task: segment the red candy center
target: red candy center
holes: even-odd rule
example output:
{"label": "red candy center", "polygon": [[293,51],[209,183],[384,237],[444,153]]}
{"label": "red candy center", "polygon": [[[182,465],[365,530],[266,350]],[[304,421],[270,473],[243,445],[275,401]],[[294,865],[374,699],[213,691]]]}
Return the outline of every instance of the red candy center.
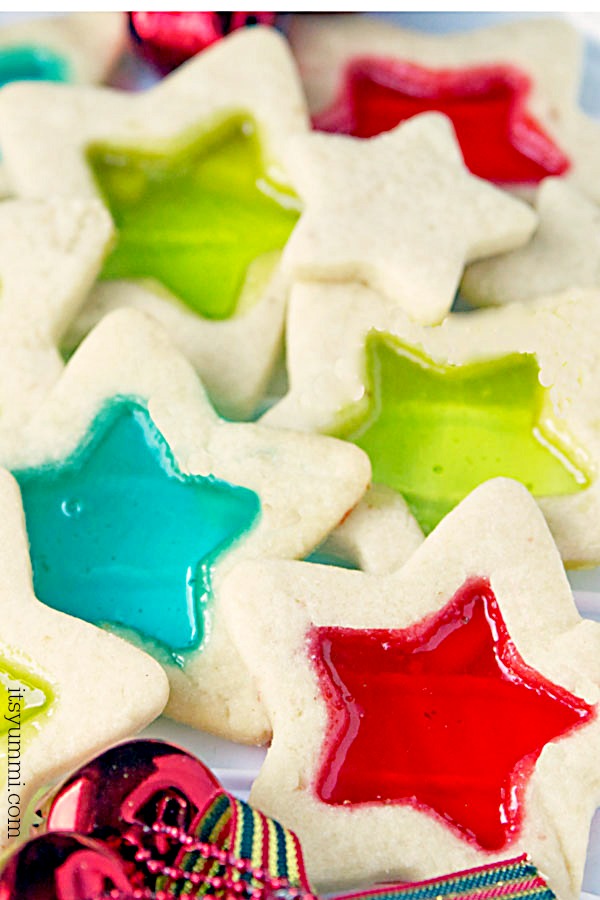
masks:
{"label": "red candy center", "polygon": [[405,803],[439,816],[462,835],[487,850],[502,850],[519,831],[526,784],[543,746],[593,718],[596,709],[546,679],[525,664],[511,640],[493,592],[485,579],[469,580],[440,612],[405,630],[357,630],[333,627],[312,629],[309,636],[309,650],[328,709],[328,728],[322,761],[314,788],[320,799],[330,805]]}
{"label": "red candy center", "polygon": [[530,79],[516,68],[500,65],[447,70],[432,70],[401,61],[371,58],[355,59],[347,68],[341,96],[332,108],[316,117],[315,126],[323,130],[342,132],[365,138],[390,130],[403,121],[425,111],[438,111],[448,116],[453,123],[467,167],[476,175],[497,183],[537,183],[549,175],[561,175],[569,169],[569,160],[526,110],[526,102],[530,89]]}

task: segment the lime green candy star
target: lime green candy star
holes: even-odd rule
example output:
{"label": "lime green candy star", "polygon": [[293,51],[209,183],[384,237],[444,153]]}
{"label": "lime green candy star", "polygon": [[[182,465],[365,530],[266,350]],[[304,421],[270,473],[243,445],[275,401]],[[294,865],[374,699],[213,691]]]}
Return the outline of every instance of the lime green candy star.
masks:
{"label": "lime green candy star", "polygon": [[20,741],[23,736],[23,731],[24,726],[40,715],[48,711],[53,701],[51,689],[39,678],[11,664],[0,658],[0,755],[2,748],[2,743],[10,739]]}
{"label": "lime green candy star", "polygon": [[234,313],[247,276],[252,297],[265,285],[298,218],[297,199],[270,181],[265,171],[258,135],[252,121],[238,118],[228,120],[200,137],[177,146],[169,153],[153,153],[127,148],[99,146],[90,148],[87,158],[118,229],[117,245],[104,266],[102,278],[150,278],[157,281],[203,317],[218,319],[228,318]]}
{"label": "lime green candy star", "polygon": [[568,434],[551,415],[547,391],[539,382],[539,370],[534,355],[516,354],[489,361],[459,366],[440,365],[390,336],[374,333],[367,338],[367,402],[345,410],[335,433],[357,444],[370,455],[374,479],[398,490],[405,498],[426,534],[462,499],[481,482],[500,475],[520,480],[536,496],[573,494],[590,484],[588,476],[567,452]]}

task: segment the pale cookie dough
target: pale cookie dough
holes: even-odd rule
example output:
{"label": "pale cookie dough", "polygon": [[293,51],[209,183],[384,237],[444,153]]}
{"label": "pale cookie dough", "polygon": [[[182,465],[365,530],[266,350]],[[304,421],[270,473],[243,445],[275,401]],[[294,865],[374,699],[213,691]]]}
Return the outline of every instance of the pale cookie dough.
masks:
{"label": "pale cookie dough", "polygon": [[267,387],[270,375],[278,359],[284,331],[288,282],[279,269],[274,275],[260,302],[252,305],[241,315],[220,321],[202,318],[167,291],[156,285],[150,290],[147,285],[118,281],[97,282],[80,314],[73,319],[62,343],[62,348],[71,353],[99,321],[110,312],[123,307],[132,308],[151,315],[165,328],[174,344],[195,366],[216,409],[227,418],[238,419],[252,416]]}
{"label": "pale cookie dough", "polygon": [[[191,365],[171,344],[160,325],[136,310],[119,310],[106,317],[85,340],[18,442],[7,436],[0,446],[0,461],[14,471],[61,464],[80,447],[99,411],[113,398],[132,398],[143,407],[166,442],[181,477],[208,476],[254,491],[261,505],[257,520],[211,567],[212,601],[208,606],[209,622],[201,646],[181,653],[178,664],[168,652],[134,634],[133,640],[154,652],[164,664],[172,686],[167,713],[175,719],[242,741],[259,742],[269,733],[267,722],[251,679],[229,639],[218,601],[220,579],[236,560],[261,557],[291,558],[307,556],[361,499],[371,479],[368,457],[352,445],[329,438],[224,421],[215,414]],[[143,589],[143,579],[132,564],[133,593]],[[183,589],[187,583],[185,571],[181,574]]]}
{"label": "pale cookie dough", "polygon": [[[45,18],[34,18],[5,25],[0,28],[0,61],[3,54],[21,51],[34,51],[42,62],[51,54],[63,68],[62,79],[71,83],[90,84],[101,82],[107,77],[125,46],[127,35],[127,19],[125,14],[120,12],[84,12]],[[10,180],[4,166],[0,161],[0,198],[11,193]],[[11,64],[9,57],[8,70]]]}
{"label": "pale cookie dough", "polygon": [[315,133],[291,139],[286,161],[291,180],[304,203],[304,211],[283,252],[283,265],[293,280],[320,281],[360,281],[389,298],[414,319],[424,324],[436,324],[450,311],[465,263],[523,245],[533,233],[537,219],[530,207],[471,174],[466,169],[449,119],[434,112],[413,118],[392,131],[369,140]]}
{"label": "pale cookie dough", "polygon": [[[285,187],[288,183],[282,164],[289,137],[308,130],[307,110],[293,60],[285,41],[277,32],[263,28],[243,29],[212,46],[151,89],[138,95],[118,91],[45,84],[10,85],[0,95],[0,135],[13,189],[18,195],[44,197],[50,190],[79,197],[98,198],[98,189],[85,156],[90,145],[97,145],[166,151],[215,128],[226,118],[247,114],[256,122],[265,155],[266,168],[273,183]],[[248,309],[243,293],[237,312],[230,320],[215,322],[190,312],[176,297],[155,282],[106,282],[92,292],[84,325],[75,326],[77,336],[108,309],[123,305],[136,307],[158,316],[176,344],[187,352],[221,410],[230,417],[250,417],[265,388],[281,344],[287,285],[276,262],[273,274],[258,289],[249,287],[253,305]],[[292,206],[299,201],[290,196]]]}
{"label": "pale cookie dough", "polygon": [[125,46],[127,38],[127,15],[120,12],[81,12],[64,15],[34,18],[2,25],[0,29],[0,55],[3,50],[22,48],[39,51],[42,58],[45,50],[63,58],[66,68],[66,80],[73,83],[90,84],[101,82],[105,79]]}
{"label": "pale cookie dough", "polygon": [[[133,736],[160,714],[168,698],[168,681],[156,661],[119,638],[41,604],[33,594],[26,532],[18,487],[9,473],[0,469],[0,691],[13,700],[9,704],[3,697],[3,714],[11,717],[0,724],[0,849],[15,845],[17,836],[24,840],[34,808],[28,808],[38,792],[112,743]],[[15,821],[20,817],[20,829]]]}
{"label": "pale cookie dough", "polygon": [[343,94],[344,74],[354,59],[374,59],[403,61],[437,70],[480,66],[509,65],[526,74],[531,82],[530,93],[526,100],[526,109],[570,160],[570,168],[563,177],[600,202],[600,162],[597,149],[600,132],[600,125],[577,108],[582,65],[583,43],[581,35],[563,19],[539,18],[509,22],[463,33],[437,35],[404,29],[383,21],[355,15],[333,16],[296,16],[290,31],[290,40],[299,65],[311,111],[320,119],[326,120],[328,111]]}
{"label": "pale cookie dough", "polygon": [[[579,618],[558,553],[543,518],[525,488],[509,479],[495,479],[479,487],[439,525],[401,570],[389,575],[376,576],[298,563],[258,562],[241,564],[227,578],[221,592],[232,634],[257,680],[273,726],[274,737],[265,762],[251,792],[252,803],[296,832],[302,843],[308,875],[317,890],[326,891],[386,881],[415,881],[528,853],[562,900],[576,900],[580,890],[590,821],[600,797],[599,769],[600,727],[596,708],[600,697],[600,625]],[[346,629],[405,629],[441,609],[471,578],[488,580],[510,636],[525,664],[554,684],[594,707],[597,713],[569,733],[544,745],[524,792],[521,826],[502,849],[491,853],[423,808],[402,802],[356,804],[352,806],[321,801],[314,788],[323,756],[329,713],[307,644],[311,628],[340,626]],[[498,722],[497,735],[487,735],[487,740],[511,739],[510,722]],[[403,714],[391,707],[390,716]],[[353,721],[361,729],[363,717]]]}
{"label": "pale cookie dough", "polygon": [[99,271],[110,244],[113,230],[110,216],[97,200],[70,200],[64,197],[52,197],[45,201],[27,200],[10,200],[0,203],[0,432],[15,436],[61,374],[63,363],[58,347],[67,325],[78,312]]}
{"label": "pale cookie dough", "polygon": [[326,539],[310,557],[310,561],[328,562],[377,574],[396,570],[408,559],[424,539],[424,535],[403,498],[395,491],[383,485],[377,484],[370,486],[362,500],[343,522]]}
{"label": "pale cookie dough", "polygon": [[289,310],[287,343],[290,390],[261,420],[267,424],[323,432],[335,432],[340,412],[367,398],[365,341],[369,332],[381,332],[399,340],[437,363],[455,365],[492,360],[512,354],[532,354],[539,368],[539,382],[547,388],[554,423],[559,424],[562,444],[572,462],[588,473],[589,484],[575,493],[538,498],[565,563],[574,566],[591,566],[600,562],[600,486],[597,475],[600,464],[600,425],[596,409],[600,388],[600,293],[575,290],[529,303],[448,316],[441,326],[427,329],[411,321],[385,299],[360,285],[297,285],[293,291]]}
{"label": "pale cookie dough", "polygon": [[539,217],[539,225],[531,241],[523,247],[495,258],[475,263],[466,270],[461,283],[461,293],[469,303],[478,306],[498,305],[529,300],[575,287],[600,289],[600,207],[577,189],[559,179],[546,179],[536,194],[535,207]]}

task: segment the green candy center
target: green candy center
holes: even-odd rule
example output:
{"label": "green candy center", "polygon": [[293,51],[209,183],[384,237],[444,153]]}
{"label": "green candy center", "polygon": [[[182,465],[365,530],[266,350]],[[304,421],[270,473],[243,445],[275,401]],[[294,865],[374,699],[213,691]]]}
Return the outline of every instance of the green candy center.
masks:
{"label": "green candy center", "polygon": [[249,119],[237,117],[167,152],[148,152],[131,148],[95,146],[88,150],[88,159],[101,192],[111,212],[118,231],[117,245],[105,263],[102,278],[153,278],[200,316],[223,320],[255,301],[264,287],[299,216],[296,198],[268,178],[256,128]]}
{"label": "green candy center", "polygon": [[515,354],[488,361],[458,366],[440,365],[388,335],[374,333],[367,338],[367,402],[351,406],[342,413],[335,434],[357,444],[369,454],[373,467],[373,478],[401,492],[426,534],[457,504],[480,483],[500,475],[520,480],[535,496],[570,495],[590,485],[589,476],[575,460],[573,443],[562,424],[553,416],[547,390],[540,385],[538,364],[532,354]]}
{"label": "green candy center", "polygon": [[40,715],[48,712],[54,699],[50,687],[39,678],[20,668],[10,664],[0,657],[0,757],[9,750],[9,763],[13,760],[18,764],[20,755],[18,746],[26,736],[25,728]]}

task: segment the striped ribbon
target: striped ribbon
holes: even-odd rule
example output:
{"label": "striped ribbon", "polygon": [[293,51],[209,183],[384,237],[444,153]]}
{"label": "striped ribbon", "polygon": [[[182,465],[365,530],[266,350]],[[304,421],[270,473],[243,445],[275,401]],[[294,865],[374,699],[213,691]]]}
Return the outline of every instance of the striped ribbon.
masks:
{"label": "striped ribbon", "polygon": [[504,897],[513,900],[556,900],[555,896],[526,854],[512,860],[493,864],[414,884],[382,887],[375,890],[343,895],[343,900],[433,900],[438,897],[447,900],[499,900]]}
{"label": "striped ribbon", "polygon": [[[229,794],[222,792],[214,796],[192,831],[182,836],[182,841],[188,839],[193,844],[189,850],[183,844],[175,869],[163,869],[156,882],[153,896],[161,899],[212,896],[227,898],[258,898],[262,900],[318,900],[312,892],[305,873],[300,844],[295,834],[270,818]],[[525,853],[516,858],[413,884],[389,884],[367,891],[338,895],[335,900],[557,900],[554,894]]]}
{"label": "striped ribbon", "polygon": [[242,801],[226,793],[220,793],[213,798],[192,835],[199,842],[214,845],[236,859],[248,863],[246,869],[236,870],[229,861],[224,862],[214,858],[206,858],[196,849],[183,853],[177,866],[184,873],[201,874],[207,881],[199,886],[184,878],[162,878],[157,886],[169,897],[202,896],[215,893],[207,879],[232,877],[246,882],[247,894],[253,891],[264,892],[266,881],[281,880],[283,889],[295,888],[295,896],[310,893],[299,842],[295,834]]}
{"label": "striped ribbon", "polygon": [[[266,877],[281,879],[283,887],[275,893],[282,898],[311,895],[303,863],[300,844],[295,835],[275,821],[230,795],[222,792],[214,797],[193,834],[198,841],[217,846],[236,859],[248,862],[246,869],[237,872],[238,880],[245,881],[248,894],[264,895]],[[368,891],[339,895],[338,900],[456,900],[556,900],[555,896],[526,854],[517,858],[413,884],[388,885]],[[204,857],[196,849],[183,854],[178,866],[184,873],[198,873],[207,878],[224,877],[231,873],[231,864]],[[199,885],[180,878],[174,880],[166,878],[160,886],[168,897],[196,897],[215,893],[208,883]],[[296,888],[290,896],[289,888]]]}

